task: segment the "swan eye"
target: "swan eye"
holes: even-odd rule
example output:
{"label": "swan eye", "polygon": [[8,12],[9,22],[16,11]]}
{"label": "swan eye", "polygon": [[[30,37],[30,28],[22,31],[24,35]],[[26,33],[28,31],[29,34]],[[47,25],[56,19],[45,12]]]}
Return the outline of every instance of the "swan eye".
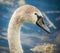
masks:
{"label": "swan eye", "polygon": [[37,13],[34,14],[37,15]]}
{"label": "swan eye", "polygon": [[39,16],[36,12],[35,15],[36,15],[38,19],[42,18],[42,16]]}

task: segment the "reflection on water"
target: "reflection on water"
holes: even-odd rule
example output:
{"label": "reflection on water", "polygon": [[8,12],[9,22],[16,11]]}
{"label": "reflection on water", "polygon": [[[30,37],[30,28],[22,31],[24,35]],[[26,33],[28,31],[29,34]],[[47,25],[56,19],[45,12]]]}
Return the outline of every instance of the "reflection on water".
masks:
{"label": "reflection on water", "polygon": [[0,29],[0,53],[9,53],[8,45],[7,36],[7,28],[3,27],[2,27]]}

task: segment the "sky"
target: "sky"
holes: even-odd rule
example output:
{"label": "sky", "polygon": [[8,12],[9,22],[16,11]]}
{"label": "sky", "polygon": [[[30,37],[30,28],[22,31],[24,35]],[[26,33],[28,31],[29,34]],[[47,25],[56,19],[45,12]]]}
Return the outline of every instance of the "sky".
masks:
{"label": "sky", "polygon": [[[42,29],[35,25],[28,23],[26,23],[22,26],[21,31],[21,40],[23,49],[25,53],[32,53],[30,50],[30,48],[32,48],[36,46],[36,45],[40,45],[40,44],[44,45],[44,43],[49,44],[47,43],[52,44],[56,44],[56,48],[54,49],[56,49],[55,53],[59,53],[60,51],[59,52],[60,48],[60,1],[58,0],[0,0],[0,53],[9,53],[9,49],[7,48],[9,48],[7,36],[7,32],[9,21],[14,11],[19,7],[25,4],[33,5],[34,6],[38,8],[42,13],[44,17],[44,19],[47,25],[51,31],[51,34],[49,34]],[[53,27],[51,27],[48,25],[48,21],[46,21],[46,16],[48,18],[53,25]],[[57,29],[54,29],[54,25],[56,28]]]}

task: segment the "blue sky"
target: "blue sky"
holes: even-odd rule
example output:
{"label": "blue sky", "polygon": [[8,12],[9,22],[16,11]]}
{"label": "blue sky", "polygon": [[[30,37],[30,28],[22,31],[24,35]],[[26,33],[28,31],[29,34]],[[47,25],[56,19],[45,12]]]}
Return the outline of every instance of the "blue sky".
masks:
{"label": "blue sky", "polygon": [[[32,5],[36,7],[43,13],[45,13],[45,14],[56,27],[58,29],[55,30],[51,27],[47,26],[50,28],[51,32],[51,34],[46,33],[44,30],[35,25],[29,23],[25,23],[22,27],[21,32],[21,39],[23,48],[25,52],[29,51],[29,52],[31,51],[27,50],[33,47],[42,43],[50,43],[58,45],[56,46],[59,47],[58,50],[60,49],[60,1],[58,0],[23,0],[25,1],[21,3],[23,3]],[[17,8],[21,6],[20,2],[22,1],[18,0],[0,0],[0,53],[8,52],[6,53],[8,53],[9,50],[8,49],[7,32],[8,24],[11,17],[13,13]]]}

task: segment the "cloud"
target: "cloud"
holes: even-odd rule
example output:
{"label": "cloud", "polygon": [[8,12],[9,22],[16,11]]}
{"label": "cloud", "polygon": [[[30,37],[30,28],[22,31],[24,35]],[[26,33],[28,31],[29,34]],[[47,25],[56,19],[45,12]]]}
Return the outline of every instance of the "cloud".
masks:
{"label": "cloud", "polygon": [[[23,44],[33,47],[35,45],[41,44],[41,42],[50,41],[51,40],[47,34],[43,34],[41,35],[37,33],[32,33],[28,34],[30,33],[25,33],[21,32],[21,38],[22,44]],[[37,42],[36,43],[36,41],[37,41]]]}
{"label": "cloud", "polygon": [[2,27],[2,31],[1,34],[5,37],[7,37],[7,28],[5,26],[3,29]]}
{"label": "cloud", "polygon": [[15,8],[6,8],[7,10],[8,11],[12,13],[14,12]]}
{"label": "cloud", "polygon": [[[0,0],[0,3],[10,5],[14,6],[14,5],[15,3],[15,1],[13,0]],[[17,5],[16,4],[15,6],[20,5],[21,6],[25,4],[26,4],[25,0],[20,0],[16,1]]]}
{"label": "cloud", "polygon": [[[34,44],[35,42],[29,37],[33,36],[33,34],[27,34],[22,32],[21,33],[21,40],[22,44],[29,46],[31,46],[31,48]],[[34,34],[34,36],[35,35],[37,34]]]}
{"label": "cloud", "polygon": [[6,47],[0,46],[0,49],[8,50],[8,47]]}
{"label": "cloud", "polygon": [[4,18],[8,18],[8,16],[4,14],[3,16]]}
{"label": "cloud", "polygon": [[30,30],[31,28],[25,25],[21,26],[27,30]]}
{"label": "cloud", "polygon": [[56,21],[60,21],[60,16],[56,18]]}
{"label": "cloud", "polygon": [[53,13],[51,14],[56,13],[60,13],[60,11],[56,10],[58,11],[45,11],[44,13],[50,14]]}
{"label": "cloud", "polygon": [[13,6],[13,7],[17,7],[18,5],[21,6],[26,4],[25,0],[16,0],[18,1],[12,0],[0,0],[0,3]]}
{"label": "cloud", "polygon": [[5,0],[0,0],[0,2],[3,2]]}
{"label": "cloud", "polygon": [[0,50],[1,48],[0,53],[9,53],[9,48],[1,46],[0,45]]}
{"label": "cloud", "polygon": [[0,3],[11,5],[15,4],[11,1],[7,0],[6,0],[0,0]]}
{"label": "cloud", "polygon": [[0,38],[2,38],[7,40],[7,27],[3,27],[5,28],[2,28]]}
{"label": "cloud", "polygon": [[49,40],[49,36],[47,35],[48,36],[43,35],[39,37],[41,38],[40,39],[43,41],[45,41]]}
{"label": "cloud", "polygon": [[7,37],[0,36],[0,38],[7,40]]}
{"label": "cloud", "polygon": [[3,13],[4,12],[0,12],[0,15],[4,18],[8,18],[8,15]]}
{"label": "cloud", "polygon": [[55,42],[55,43],[60,44],[60,31],[58,31],[53,35],[56,35]]}
{"label": "cloud", "polygon": [[5,27],[1,29],[4,31],[7,31],[7,27]]}
{"label": "cloud", "polygon": [[23,5],[26,4],[25,0],[19,0],[18,3],[21,7]]}
{"label": "cloud", "polygon": [[1,32],[2,35],[4,35],[4,37],[7,37],[7,32]]}

